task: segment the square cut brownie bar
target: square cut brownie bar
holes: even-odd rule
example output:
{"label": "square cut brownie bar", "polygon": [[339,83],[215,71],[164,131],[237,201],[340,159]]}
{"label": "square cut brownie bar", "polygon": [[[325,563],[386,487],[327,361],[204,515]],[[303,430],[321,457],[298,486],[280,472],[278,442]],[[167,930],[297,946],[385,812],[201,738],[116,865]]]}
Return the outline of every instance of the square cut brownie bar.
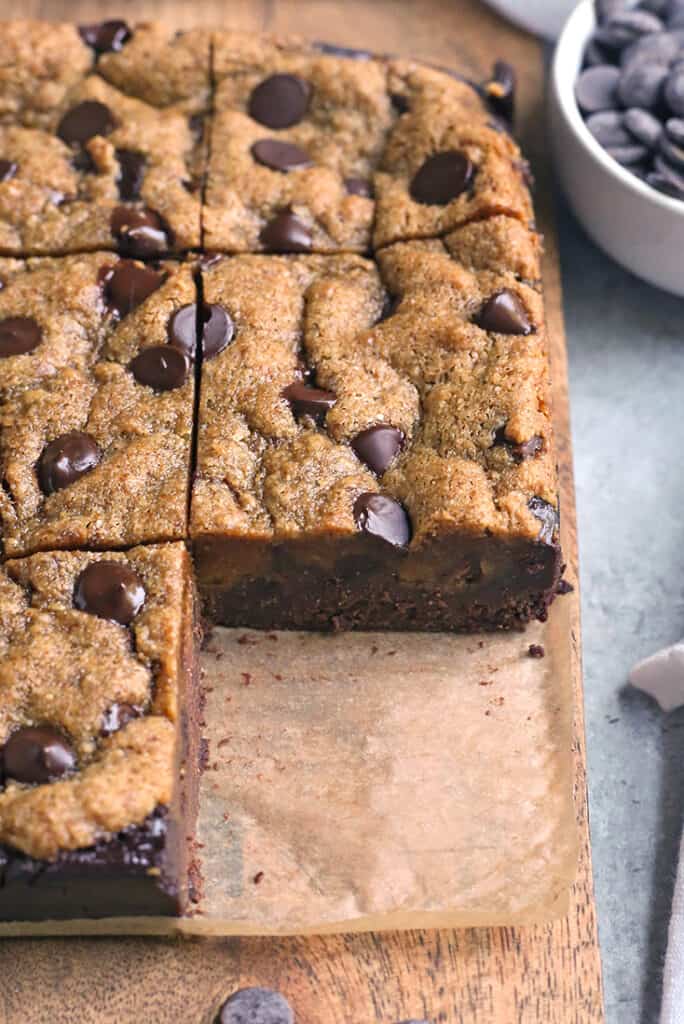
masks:
{"label": "square cut brownie bar", "polygon": [[533,212],[528,186],[529,168],[504,124],[485,107],[475,90],[447,73],[408,61],[390,62],[388,74],[389,88],[403,111],[389,135],[375,178],[376,212],[373,240],[376,249],[396,241],[439,236],[469,222],[501,214],[519,219],[527,226],[533,226]]}
{"label": "square cut brownie bar", "polygon": [[[543,308],[538,286],[538,240],[515,219],[501,217],[452,232],[448,239],[400,244],[383,249],[377,266],[357,256],[243,256],[217,261],[203,271],[205,346],[199,416],[197,474],[193,490],[191,526],[199,584],[210,616],[222,624],[261,627],[467,630],[514,626],[545,614],[560,575],[556,478],[551,439]],[[467,262],[453,256],[467,250]]]}
{"label": "square cut brownie bar", "polygon": [[188,556],[183,543],[134,548],[125,553],[47,552],[8,562],[0,569],[0,805],[0,920],[26,920],[179,913],[186,905],[199,772],[199,721],[201,713],[197,683],[193,584]]}
{"label": "square cut brownie bar", "polygon": [[58,259],[0,260],[0,501],[0,529],[5,556],[19,556],[53,548],[120,547],[148,541],[182,539],[186,533],[194,387],[191,341],[194,337],[196,298],[192,267],[175,263],[147,266],[107,252]]}
{"label": "square cut brownie bar", "polygon": [[388,129],[395,117],[386,86],[386,67],[382,61],[334,56],[313,50],[297,41],[287,42],[227,31],[214,33],[213,64],[215,91],[206,200],[203,212],[204,237],[207,248],[230,252],[281,251],[364,251],[369,247],[374,208],[372,197],[372,173],[380,158]]}
{"label": "square cut brownie bar", "polygon": [[186,250],[200,245],[200,192],[205,153],[202,138],[203,115],[209,108],[209,33],[199,29],[179,34],[153,24],[130,28],[122,21],[81,27],[32,21],[4,22],[0,36],[0,252],[11,255],[57,254],[110,248],[139,258]]}
{"label": "square cut brownie bar", "polygon": [[500,213],[531,220],[530,198],[520,173],[521,155],[474,86],[447,74],[404,61],[390,61],[324,47],[314,50],[299,43],[250,37],[236,32],[217,32],[214,37],[215,110],[203,222],[206,247],[224,252],[367,252],[378,201],[375,244],[442,233],[470,220]]}

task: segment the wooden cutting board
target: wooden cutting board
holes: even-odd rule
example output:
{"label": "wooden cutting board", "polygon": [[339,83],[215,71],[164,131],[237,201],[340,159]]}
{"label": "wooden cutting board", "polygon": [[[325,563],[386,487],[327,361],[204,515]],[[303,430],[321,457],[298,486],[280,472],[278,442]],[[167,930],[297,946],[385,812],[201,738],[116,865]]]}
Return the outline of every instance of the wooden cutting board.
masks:
{"label": "wooden cutting board", "polygon": [[[117,939],[6,940],[0,944],[0,1024],[132,1024],[140,1021],[209,1024],[223,998],[236,988],[260,983],[283,991],[295,1007],[297,1024],[387,1024],[412,1017],[451,1024],[599,1024],[604,1020],[588,829],[579,637],[579,605],[577,591],[564,600],[572,601],[572,639],[576,689],[576,806],[582,845],[579,872],[567,918],[543,927],[370,934],[314,938],[193,940]],[[475,0],[159,0],[100,2],[96,0],[22,0],[0,0],[0,18],[37,17],[85,22],[119,15],[133,21],[159,17],[181,27],[197,24],[293,33],[383,52],[404,54],[455,67],[481,80],[497,56],[515,64],[520,79],[517,127],[537,177],[536,214],[546,239],[545,286],[553,368],[555,421],[562,486],[564,551],[569,562],[568,579],[576,580],[577,550],[568,410],[567,377],[557,245],[553,222],[543,102],[543,69],[540,49],[530,37],[509,27]]]}

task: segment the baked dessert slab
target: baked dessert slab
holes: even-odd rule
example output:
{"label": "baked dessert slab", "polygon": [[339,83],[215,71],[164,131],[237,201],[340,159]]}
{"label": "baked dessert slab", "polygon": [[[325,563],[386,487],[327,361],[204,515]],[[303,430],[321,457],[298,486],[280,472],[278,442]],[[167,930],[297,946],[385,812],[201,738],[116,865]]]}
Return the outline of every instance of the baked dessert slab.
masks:
{"label": "baked dessert slab", "polygon": [[484,216],[503,212],[528,222],[532,215],[528,191],[518,169],[522,164],[519,149],[493,116],[480,91],[462,79],[406,61],[396,61],[322,45],[311,47],[296,41],[257,38],[237,32],[213,33],[214,110],[203,220],[205,246],[222,252],[364,252],[392,241],[437,234]]}
{"label": "baked dessert slab", "polygon": [[200,702],[197,677],[194,583],[183,543],[133,548],[125,553],[47,552],[5,563],[0,573],[0,734],[2,773],[0,796],[0,920],[178,914],[186,907],[199,769]]}
{"label": "baked dessert slab", "polygon": [[205,154],[202,127],[209,104],[210,34],[198,29],[182,33],[154,24],[131,26],[119,21],[88,26],[17,20],[3,23],[0,39],[0,254],[49,255],[110,248],[135,257],[152,257],[168,252],[181,252],[200,245],[200,193]]}
{"label": "baked dessert slab", "polygon": [[197,294],[191,266],[177,263],[145,264],[106,252],[54,259],[0,260],[0,425],[0,517],[4,556],[17,556],[59,548],[110,548],[185,537],[186,529],[194,391],[193,353],[186,347],[188,319],[193,337]]}
{"label": "baked dessert slab", "polygon": [[542,301],[538,286],[538,239],[516,219],[501,217],[471,225],[440,240],[403,243],[381,250],[376,264],[357,256],[243,256],[215,261],[202,271],[206,324],[216,323],[220,314],[229,327],[204,359],[199,413],[197,466],[190,525],[199,584],[210,618],[223,624],[259,627],[466,630],[515,626],[545,614],[560,575],[556,480],[548,406],[548,374]]}

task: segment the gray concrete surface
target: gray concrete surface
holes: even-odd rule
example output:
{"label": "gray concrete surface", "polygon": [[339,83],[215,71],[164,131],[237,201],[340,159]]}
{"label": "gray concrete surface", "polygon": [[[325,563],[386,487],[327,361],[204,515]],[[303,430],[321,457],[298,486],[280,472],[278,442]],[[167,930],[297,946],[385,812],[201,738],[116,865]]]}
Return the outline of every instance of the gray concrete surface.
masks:
{"label": "gray concrete surface", "polygon": [[641,283],[610,261],[588,239],[559,200],[559,221],[570,365],[570,379],[579,523],[591,826],[608,1024],[656,1024],[669,909],[684,811],[684,711],[663,715],[653,702],[625,685],[629,668],[638,659],[684,636],[684,302]]}

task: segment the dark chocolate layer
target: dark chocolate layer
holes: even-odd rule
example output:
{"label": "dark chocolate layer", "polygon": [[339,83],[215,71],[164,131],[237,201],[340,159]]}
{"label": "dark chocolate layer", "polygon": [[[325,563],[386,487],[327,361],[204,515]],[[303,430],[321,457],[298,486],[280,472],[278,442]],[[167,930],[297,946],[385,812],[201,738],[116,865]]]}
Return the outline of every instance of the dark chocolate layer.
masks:
{"label": "dark chocolate layer", "polygon": [[141,825],[128,827],[113,838],[84,849],[62,852],[53,862],[39,861],[7,846],[0,846],[0,920],[78,919],[116,916],[175,915],[181,911],[178,883],[167,870],[167,814],[165,808],[157,808]]}

